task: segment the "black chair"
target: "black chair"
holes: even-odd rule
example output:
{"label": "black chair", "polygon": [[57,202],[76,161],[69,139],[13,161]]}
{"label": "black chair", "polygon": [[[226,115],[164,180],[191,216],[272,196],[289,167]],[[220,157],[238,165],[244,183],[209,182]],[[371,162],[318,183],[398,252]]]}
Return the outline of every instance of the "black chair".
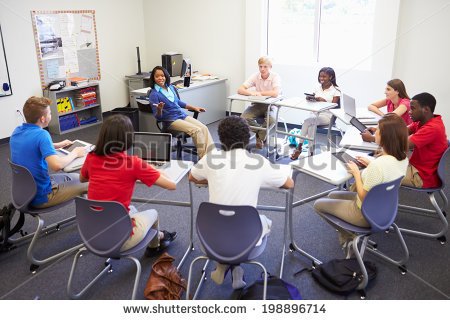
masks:
{"label": "black chair", "polygon": [[[133,228],[130,216],[125,208],[121,203],[110,201],[96,201],[78,197],[75,199],[76,205],[76,219],[78,224],[78,228],[84,245],[75,255],[70,274],[67,287],[67,293],[71,299],[80,299],[104,274],[112,272],[111,259],[116,259],[125,258],[133,261],[136,266],[136,272],[132,296],[133,301],[136,297],[141,273],[141,265],[139,261],[131,255],[147,247],[149,243],[157,234],[157,230],[151,228],[143,240],[133,248],[122,252],[120,250],[124,243],[129,238]],[[86,250],[98,256],[107,258],[104,269],[78,293],[73,293],[72,284],[77,263],[80,257]]]}
{"label": "black chair", "polygon": [[44,222],[42,216],[55,211],[73,202],[72,200],[47,208],[40,209],[32,207],[30,204],[36,195],[37,189],[35,181],[30,171],[24,167],[13,163],[9,161],[12,173],[12,181],[11,196],[12,202],[16,210],[32,216],[37,219],[38,223],[37,228],[35,232],[18,239],[10,239],[11,243],[19,243],[32,237],[32,239],[27,252],[27,258],[31,264],[30,269],[31,273],[35,273],[40,265],[47,264],[80,248],[82,244],[66,250],[44,259],[40,260],[35,256],[36,252],[35,247],[39,237],[53,231],[59,231],[61,226],[74,222],[75,216],[68,218],[44,228]]}
{"label": "black chair", "polygon": [[[173,135],[171,136],[177,139],[175,147],[177,159],[182,159],[182,152],[184,152],[196,155],[197,154],[195,145],[192,143],[188,143],[189,135],[185,133],[180,131],[172,130],[169,127],[170,123],[158,120],[155,117],[156,125],[161,133],[169,133]],[[137,97],[136,100],[138,107],[141,112],[145,112],[153,114],[151,106],[148,99],[148,93],[146,96]],[[194,113],[193,114],[192,118],[197,119],[200,112],[195,111],[189,111]],[[178,99],[180,99],[180,97],[177,89],[175,89]]]}
{"label": "black chair", "polygon": [[[369,223],[370,227],[360,227],[349,223],[331,214],[319,212],[319,215],[332,225],[339,229],[344,230],[355,235],[354,239],[350,244],[350,248],[354,253],[363,274],[363,279],[357,289],[361,290],[362,294],[361,298],[365,298],[364,290],[368,282],[368,276],[367,271],[362,259],[366,250],[388,262],[398,266],[403,274],[407,272],[405,264],[409,258],[409,252],[399,228],[394,222],[397,215],[398,203],[398,192],[403,176],[393,181],[375,186],[368,192],[362,204],[361,210],[364,217]],[[369,241],[369,237],[373,234],[378,233],[383,233],[389,230],[393,228],[400,242],[403,253],[401,260],[394,260],[390,258],[378,251],[375,244]],[[360,241],[362,245],[358,248]]]}
{"label": "black chair", "polygon": [[[196,227],[202,250],[203,250],[206,256],[199,256],[192,261],[189,270],[186,299],[190,298],[190,288],[192,269],[195,262],[201,259],[208,260],[213,260],[219,263],[229,265],[238,265],[242,263],[255,264],[259,266],[263,271],[264,275],[264,282],[263,299],[266,300],[267,282],[267,272],[263,264],[253,260],[264,251],[267,241],[267,235],[262,240],[261,245],[255,246],[258,242],[262,233],[262,225],[257,209],[251,206],[236,206],[220,205],[207,202],[200,203],[196,221]],[[204,274],[201,279],[205,279]]]}
{"label": "black chair", "polygon": [[[441,157],[439,163],[437,172],[442,185],[435,188],[417,188],[406,186],[402,186],[402,188],[418,192],[426,192],[434,209],[435,210],[414,207],[406,205],[399,205],[399,209],[405,211],[415,213],[421,213],[431,217],[436,215],[441,224],[441,229],[437,232],[427,232],[402,228],[399,229],[405,234],[413,235],[427,238],[436,239],[442,243],[440,244],[445,244],[446,240],[446,234],[448,230],[448,223],[445,210],[448,206],[448,200],[444,190],[445,188],[445,180],[446,176],[445,169],[446,164],[450,156],[450,141],[448,141],[448,147]],[[435,193],[439,193],[443,202],[442,208],[435,199]]]}

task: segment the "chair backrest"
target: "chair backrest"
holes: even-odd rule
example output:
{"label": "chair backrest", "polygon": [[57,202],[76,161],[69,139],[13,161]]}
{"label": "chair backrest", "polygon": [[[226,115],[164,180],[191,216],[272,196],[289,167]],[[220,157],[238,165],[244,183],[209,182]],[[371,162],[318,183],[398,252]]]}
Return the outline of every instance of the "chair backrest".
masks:
{"label": "chair backrest", "polygon": [[207,202],[204,202],[200,205],[197,217],[196,225],[198,236],[207,256],[220,263],[233,264],[238,264],[247,260],[250,253],[260,238],[262,233],[262,226],[258,212],[253,206],[236,206],[220,205]]}
{"label": "chair backrest", "polygon": [[37,189],[36,183],[30,171],[26,167],[13,163],[8,159],[11,169],[12,175],[11,196],[12,202],[16,209],[23,212],[27,211],[29,205],[36,195]]}
{"label": "chair backrest", "polygon": [[447,148],[441,157],[440,161],[439,161],[437,173],[440,179],[441,183],[441,188],[444,188],[445,186],[445,177],[446,179],[445,169],[447,160],[450,155],[450,139],[448,142],[448,146]]}
{"label": "chair backrest", "polygon": [[131,219],[125,207],[120,202],[106,201],[96,201],[80,197],[75,198],[76,208],[76,218],[79,232],[84,243],[88,250],[100,256],[104,257],[115,258],[120,256],[120,250],[125,241],[130,237],[132,230],[132,226]]}
{"label": "chair backrest", "polygon": [[372,232],[379,232],[387,230],[392,224],[396,218],[398,206],[398,192],[403,176],[390,182],[379,184],[370,189],[365,198],[362,204],[361,210],[365,218],[370,224]]}

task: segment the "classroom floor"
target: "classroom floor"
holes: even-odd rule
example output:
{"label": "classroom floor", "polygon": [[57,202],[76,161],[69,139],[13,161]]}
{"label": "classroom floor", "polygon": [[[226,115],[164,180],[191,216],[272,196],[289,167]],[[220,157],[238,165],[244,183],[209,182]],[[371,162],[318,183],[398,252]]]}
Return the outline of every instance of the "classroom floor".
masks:
{"label": "classroom floor", "polygon": [[[410,252],[410,259],[407,264],[408,272],[402,276],[398,269],[367,253],[365,258],[375,263],[378,269],[378,275],[369,285],[366,299],[450,299],[450,274],[447,269],[450,262],[449,244],[442,245],[438,241],[409,236],[404,236]],[[73,258],[73,254],[45,266],[41,266],[34,276],[29,271],[29,264],[26,257],[27,244],[19,246],[10,252],[0,253],[0,299],[67,299],[66,286]],[[316,214],[310,202],[294,209],[294,226],[296,242],[305,250],[323,261],[344,256],[338,244],[336,232]],[[127,260],[113,261],[114,272],[106,276],[86,294],[85,299],[130,299],[135,267]],[[283,278],[297,287],[304,299],[360,299],[355,292],[347,297],[328,292],[317,284],[307,272],[295,277],[294,272],[311,265],[309,261],[298,254],[288,252],[286,257]],[[188,244],[189,232],[189,208],[154,205],[143,205],[144,208],[155,208],[159,212],[161,228],[178,232],[178,239],[168,248],[168,253],[175,257],[177,263],[182,256]],[[278,275],[280,267],[284,217],[283,213],[263,211],[273,222],[273,227],[264,253],[258,258],[271,274]],[[42,257],[81,243],[75,224],[40,239],[39,246]],[[86,253],[80,261],[74,286],[79,289],[88,282],[103,266],[103,260]],[[135,194],[145,197],[159,197],[165,199],[188,200],[188,183],[185,177],[178,185],[176,191],[163,191],[156,187],[151,189],[141,185],[136,187]],[[229,274],[221,286],[216,285],[208,278],[200,292],[199,299],[234,299],[238,293],[232,289]],[[9,144],[2,144],[0,148],[0,205],[10,203],[10,184],[11,178],[7,161],[9,157]],[[297,178],[294,198],[298,200],[328,189],[330,185],[307,175],[301,174]],[[397,224],[406,227],[426,228],[428,230],[437,230],[437,219],[401,212],[398,217]],[[399,252],[395,236],[391,233],[373,236],[380,250],[394,256]],[[97,126],[62,136],[53,136],[55,142],[61,139],[78,139],[94,143],[99,127]],[[142,274],[140,282],[138,298],[143,300],[143,291],[155,258],[146,258],[143,251],[137,255],[142,265]],[[424,195],[402,190],[400,196],[401,203],[429,207],[428,200]],[[284,205],[284,194],[266,191],[261,191],[259,203],[267,205]],[[46,221],[52,222],[74,215],[74,204],[48,215]],[[207,188],[194,188],[193,193],[196,211],[201,202],[209,200]],[[246,283],[250,284],[259,277],[260,271],[256,266],[244,265]],[[187,279],[188,267],[193,258],[200,254],[197,237],[195,237],[196,250],[191,253],[181,269],[182,275]],[[32,217],[27,217],[24,231],[33,232],[36,224]],[[209,125],[214,141],[218,142],[217,129],[218,122]],[[194,273],[195,282],[199,280],[201,264],[199,262]],[[447,163],[447,183],[450,183],[450,163]],[[320,134],[319,142],[324,144],[325,136]],[[280,163],[289,163],[288,157],[279,160]]]}

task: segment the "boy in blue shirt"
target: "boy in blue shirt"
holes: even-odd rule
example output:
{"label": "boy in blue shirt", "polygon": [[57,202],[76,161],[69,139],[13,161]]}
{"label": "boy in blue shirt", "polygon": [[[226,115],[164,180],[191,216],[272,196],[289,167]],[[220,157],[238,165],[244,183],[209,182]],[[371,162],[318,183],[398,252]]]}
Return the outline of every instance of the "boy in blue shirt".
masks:
{"label": "boy in blue shirt", "polygon": [[26,101],[23,108],[23,112],[26,122],[15,129],[10,139],[11,161],[16,164],[26,167],[32,174],[37,186],[37,192],[35,197],[31,203],[34,207],[41,208],[50,207],[61,203],[87,192],[88,183],[81,183],[78,174],[59,173],[50,175],[48,171],[49,166],[53,171],[58,171],[62,169],[76,158],[85,156],[86,152],[85,147],[78,147],[65,156],[59,156],[55,149],[64,147],[74,142],[67,140],[57,143],[52,142],[50,134],[42,128],[47,127],[51,119],[50,105],[52,101],[48,98],[32,96]]}

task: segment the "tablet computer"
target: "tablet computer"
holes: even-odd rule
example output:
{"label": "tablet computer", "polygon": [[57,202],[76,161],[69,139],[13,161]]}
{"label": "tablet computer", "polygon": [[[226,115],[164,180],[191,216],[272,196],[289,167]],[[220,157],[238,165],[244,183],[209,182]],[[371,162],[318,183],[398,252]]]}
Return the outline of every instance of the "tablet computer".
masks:
{"label": "tablet computer", "polygon": [[355,158],[350,155],[344,151],[336,151],[338,152],[333,152],[332,155],[342,162],[344,163],[348,163],[350,161],[354,162],[358,167],[360,169],[366,168],[365,167],[365,165],[364,165]]}
{"label": "tablet computer", "polygon": [[[72,144],[63,148],[57,149],[60,151],[65,154],[68,154],[76,148],[79,147],[88,147],[92,146],[92,144],[79,140],[75,140]],[[88,149],[87,151],[89,151]]]}
{"label": "tablet computer", "polygon": [[350,121],[350,125],[351,124],[362,133],[363,132],[368,129],[367,128],[367,127],[355,117],[352,117]]}

